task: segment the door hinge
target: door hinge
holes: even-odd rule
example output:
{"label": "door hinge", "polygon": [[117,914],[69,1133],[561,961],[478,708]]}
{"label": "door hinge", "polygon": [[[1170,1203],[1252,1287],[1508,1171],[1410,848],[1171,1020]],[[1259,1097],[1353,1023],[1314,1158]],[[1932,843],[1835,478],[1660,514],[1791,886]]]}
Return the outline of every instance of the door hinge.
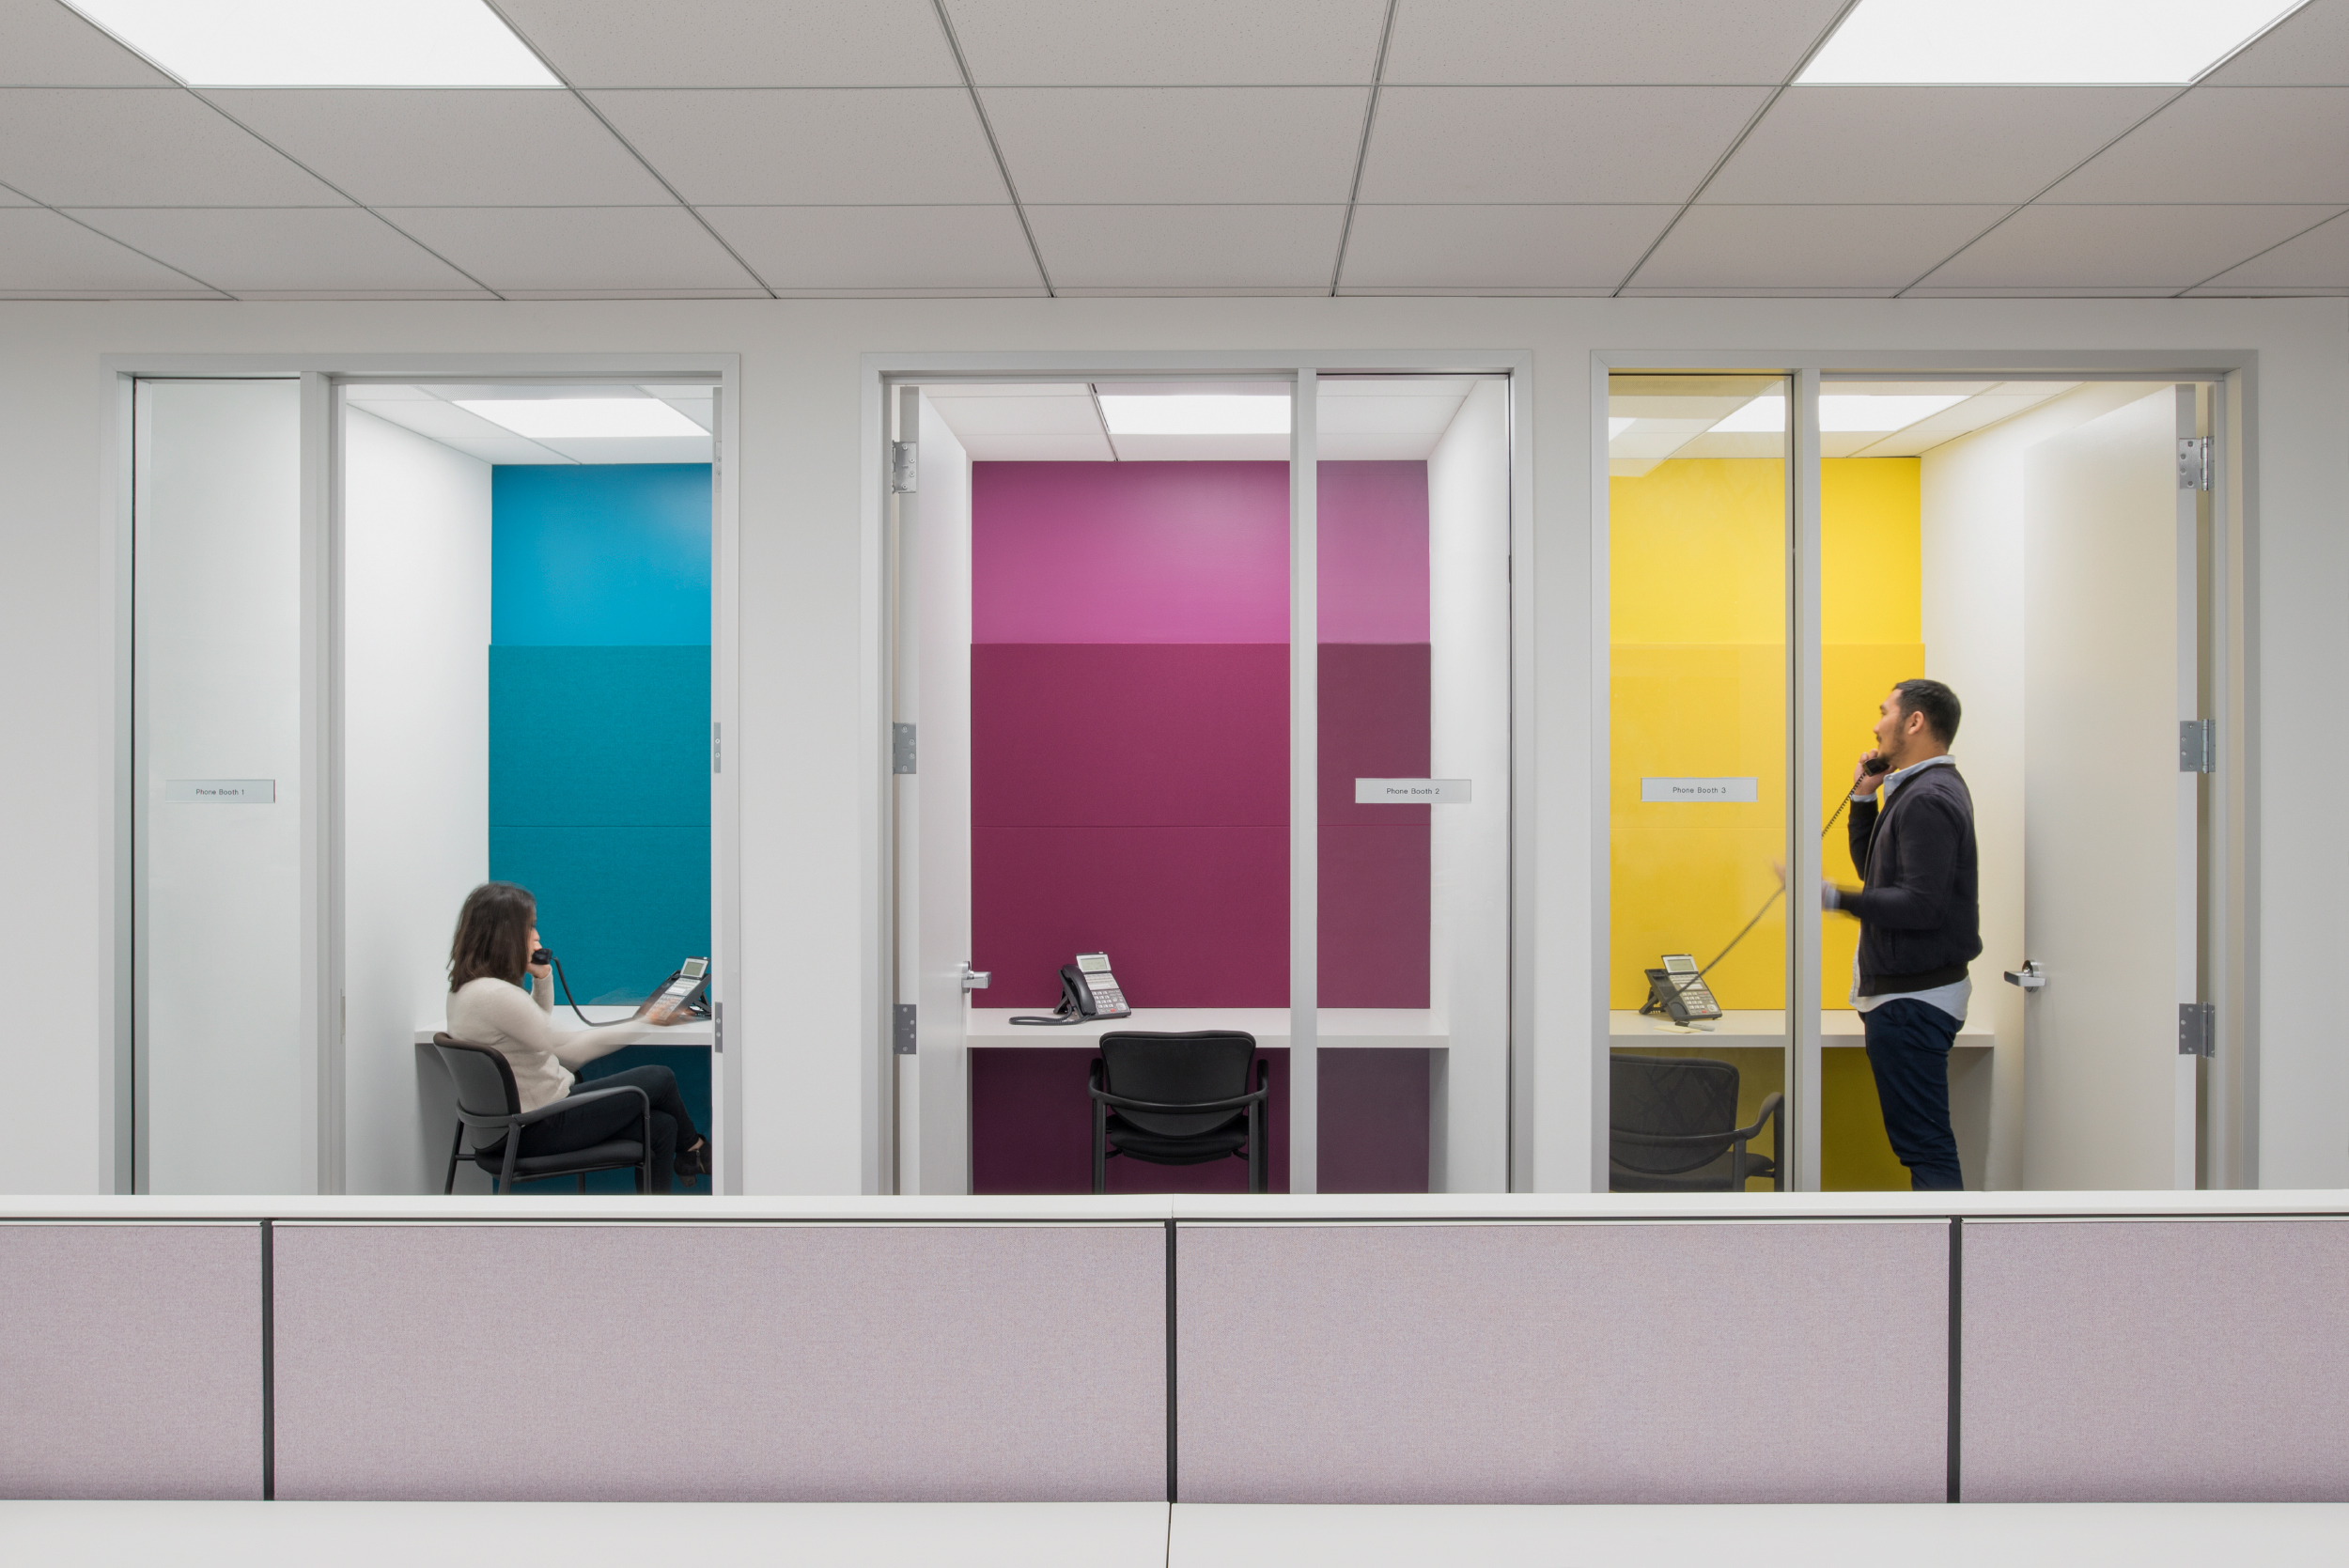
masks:
{"label": "door hinge", "polygon": [[917,1055],[917,1003],[897,1003],[894,1007],[893,1046],[894,1054],[904,1056]]}
{"label": "door hinge", "polygon": [[909,722],[893,722],[892,727],[892,773],[899,775],[911,775],[916,773],[916,725]]}
{"label": "door hinge", "polygon": [[713,721],[712,727],[711,758],[713,774],[722,773],[722,724]]}
{"label": "door hinge", "polygon": [[2212,486],[2211,440],[2207,437],[2180,439],[2178,442],[2178,489],[2206,490]]}
{"label": "door hinge", "polygon": [[2178,1053],[2183,1056],[2215,1057],[2217,1042],[2216,1013],[2215,1004],[2203,1002],[2181,1002],[2179,1006]]}
{"label": "door hinge", "polygon": [[896,442],[891,445],[890,488],[892,493],[913,493],[917,491],[918,470],[917,443],[910,442]]}
{"label": "door hinge", "polygon": [[2218,738],[2216,719],[2181,720],[2179,733],[2179,771],[2194,773],[2213,773],[2217,771],[2218,756]]}
{"label": "door hinge", "polygon": [[722,1001],[712,1002],[713,1044],[713,1054],[723,1054],[724,1047],[723,1004]]}

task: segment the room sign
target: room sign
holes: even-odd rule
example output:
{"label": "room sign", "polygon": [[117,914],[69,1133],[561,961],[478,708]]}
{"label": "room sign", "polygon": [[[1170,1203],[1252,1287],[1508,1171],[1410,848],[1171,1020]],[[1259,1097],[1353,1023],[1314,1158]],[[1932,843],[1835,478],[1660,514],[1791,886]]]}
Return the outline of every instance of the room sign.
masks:
{"label": "room sign", "polygon": [[198,803],[205,804],[251,804],[274,802],[274,781],[271,779],[169,779],[165,784],[165,803],[170,804]]}
{"label": "room sign", "polygon": [[1472,781],[1462,779],[1381,779],[1357,778],[1355,804],[1466,804],[1471,800]]}
{"label": "room sign", "polygon": [[1705,802],[1750,803],[1758,801],[1758,778],[1752,777],[1642,777],[1641,798],[1643,803]]}

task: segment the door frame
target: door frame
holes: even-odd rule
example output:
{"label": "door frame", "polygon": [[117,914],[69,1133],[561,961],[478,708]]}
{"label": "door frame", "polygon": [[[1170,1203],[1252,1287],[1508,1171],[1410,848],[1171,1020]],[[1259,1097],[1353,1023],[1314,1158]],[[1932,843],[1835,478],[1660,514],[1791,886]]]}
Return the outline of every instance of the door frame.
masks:
{"label": "door frame", "polygon": [[[1301,405],[1293,422],[1291,489],[1292,626],[1314,612],[1314,583],[1299,580],[1297,519],[1314,501],[1296,466],[1315,458],[1311,389],[1318,373],[1505,376],[1510,389],[1511,823],[1509,841],[1510,991],[1506,1045],[1505,1167],[1512,1190],[1531,1187],[1530,1059],[1518,1045],[1533,1038],[1537,976],[1529,949],[1534,877],[1521,813],[1533,786],[1533,755],[1521,737],[1532,734],[1533,551],[1530,349],[1297,350],[1278,351],[967,351],[865,353],[860,362],[863,485],[859,517],[864,623],[860,640],[860,695],[867,723],[859,829],[869,906],[860,932],[863,1036],[860,1043],[861,1190],[874,1195],[894,1192],[896,1069],[893,1042],[899,913],[891,739],[899,627],[890,545],[889,397],[895,386],[959,381],[1295,379]],[[1298,913],[1316,893],[1309,869],[1318,862],[1315,835],[1295,831],[1318,806],[1309,769],[1303,782],[1292,777],[1292,1007],[1299,970],[1311,977],[1317,930]],[[1293,1190],[1311,1191],[1316,1141],[1313,1047],[1304,1028],[1293,1023],[1290,1151]],[[1299,660],[1292,635],[1292,756],[1315,736],[1313,707],[1296,697],[1313,679],[1312,647]]]}
{"label": "door frame", "polygon": [[[113,699],[109,737],[111,779],[99,940],[101,985],[98,1001],[102,1053],[99,1104],[101,1189],[128,1194],[137,1179],[133,821],[138,800],[133,769],[132,566],[132,383],[141,379],[298,379],[302,384],[301,474],[303,562],[303,953],[302,961],[304,1100],[314,1110],[302,1128],[303,1167],[317,1194],[344,1191],[343,994],[342,489],[340,381],[512,380],[633,383],[642,379],[688,378],[719,387],[714,445],[711,628],[713,756],[721,735],[740,733],[739,481],[728,455],[738,449],[740,361],[736,353],[110,353],[100,356],[99,660]],[[742,1049],[726,1045],[726,1010],[741,969],[739,771],[716,766],[711,797],[712,1000],[721,1048],[712,1076],[720,1163],[712,1187],[721,1194],[742,1191]]]}
{"label": "door frame", "polygon": [[[1788,413],[1794,447],[1787,478],[1792,560],[1788,597],[1788,844],[1801,845],[1811,803],[1822,798],[1820,688],[1815,660],[1821,631],[1818,398],[1824,379],[2043,380],[2166,382],[2207,386],[2212,460],[2206,569],[2201,578],[2203,716],[2217,720],[2220,757],[2201,794],[2203,1000],[2217,1006],[2217,1057],[2201,1062],[2201,1186],[2257,1188],[2260,1007],[2250,978],[2258,966],[2257,643],[2247,634],[2257,617],[2257,350],[1724,350],[1715,353],[1594,349],[1590,360],[1592,729],[1590,734],[1593,935],[1587,1101],[1592,1191],[1607,1190],[1608,1089],[1610,878],[1610,502],[1606,413],[1610,373],[1733,372],[1787,376],[1794,382]],[[1789,920],[1787,999],[1793,1026],[1788,1120],[1794,1129],[1794,1189],[1818,1190],[1820,1178],[1820,933],[1817,922]]]}

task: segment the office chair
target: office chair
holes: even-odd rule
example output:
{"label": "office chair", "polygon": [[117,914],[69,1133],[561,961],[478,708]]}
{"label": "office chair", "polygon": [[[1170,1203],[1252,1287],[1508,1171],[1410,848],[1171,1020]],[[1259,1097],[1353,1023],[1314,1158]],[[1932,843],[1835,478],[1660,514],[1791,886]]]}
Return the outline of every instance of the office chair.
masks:
{"label": "office chair", "polygon": [[1091,1063],[1088,1090],[1093,1101],[1093,1192],[1106,1192],[1108,1158],[1121,1156],[1155,1165],[1190,1165],[1245,1156],[1250,1193],[1268,1190],[1263,1131],[1269,1065],[1258,1062],[1253,1092],[1247,1086],[1257,1046],[1252,1034],[1232,1030],[1185,1032],[1112,1032],[1099,1037],[1101,1054]]}
{"label": "office chair", "polygon": [[1782,1094],[1773,1092],[1766,1097],[1751,1126],[1736,1126],[1739,1072],[1731,1063],[1706,1059],[1653,1057],[1613,1052],[1610,1059],[1610,1192],[1744,1191],[1747,1178],[1769,1177],[1774,1190],[1784,1189],[1782,1160],[1749,1152],[1748,1144],[1767,1126],[1774,1129],[1774,1150],[1782,1132]]}
{"label": "office chair", "polygon": [[[493,1177],[493,1192],[511,1193],[515,1180],[577,1174],[579,1191],[585,1192],[588,1172],[634,1167],[638,1193],[650,1190],[651,1139],[649,1096],[632,1084],[572,1094],[530,1111],[522,1112],[511,1064],[503,1053],[436,1032],[433,1045],[456,1084],[459,1116],[443,1192],[451,1193],[467,1128],[474,1133],[474,1161]],[[520,1129],[568,1109],[620,1094],[633,1094],[643,1103],[641,1141],[612,1140],[582,1149],[533,1157],[519,1157]]]}

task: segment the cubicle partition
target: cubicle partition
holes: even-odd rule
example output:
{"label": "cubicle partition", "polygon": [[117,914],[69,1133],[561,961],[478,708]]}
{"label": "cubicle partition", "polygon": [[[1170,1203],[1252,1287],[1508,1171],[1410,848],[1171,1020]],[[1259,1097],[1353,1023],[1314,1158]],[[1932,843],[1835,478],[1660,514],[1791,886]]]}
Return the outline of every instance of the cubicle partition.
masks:
{"label": "cubicle partition", "polygon": [[1165,1198],[818,1201],[524,1199],[11,1202],[0,1223],[0,1497],[165,1498],[1570,1503],[2197,1500],[2349,1500],[2349,1194],[1796,1195],[1741,1202],[1674,1197]]}

